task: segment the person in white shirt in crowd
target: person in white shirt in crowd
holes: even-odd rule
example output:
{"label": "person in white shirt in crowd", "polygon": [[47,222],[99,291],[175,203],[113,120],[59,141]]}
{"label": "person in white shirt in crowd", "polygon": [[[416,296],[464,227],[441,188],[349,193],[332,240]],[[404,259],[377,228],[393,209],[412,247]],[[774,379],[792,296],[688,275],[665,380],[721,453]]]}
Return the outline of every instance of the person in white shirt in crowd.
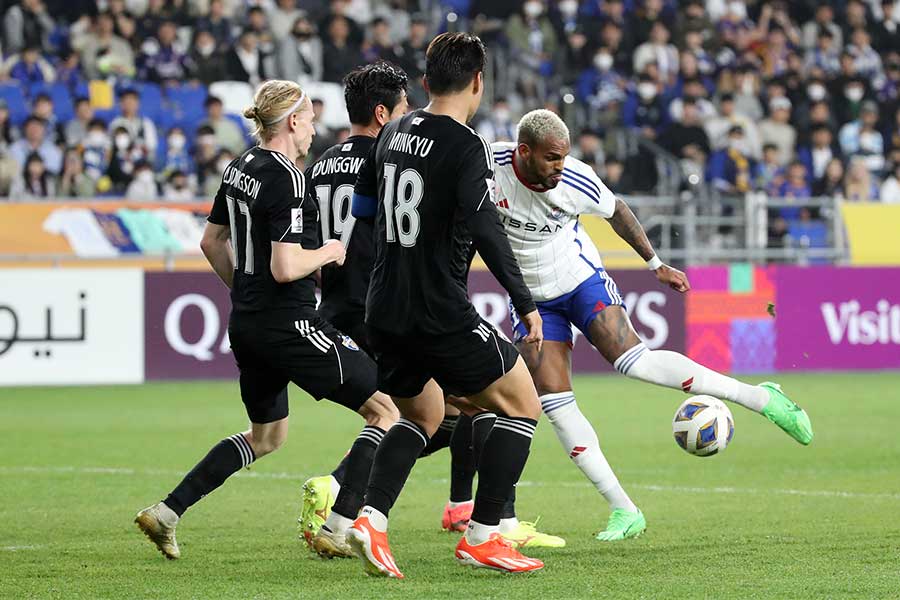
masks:
{"label": "person in white shirt in crowd", "polygon": [[124,128],[129,136],[134,150],[140,153],[141,157],[147,160],[155,160],[158,143],[158,135],[156,127],[152,120],[140,115],[140,100],[138,92],[133,89],[126,89],[119,96],[119,106],[121,115],[112,120],[109,126],[109,131],[113,132],[120,128]]}
{"label": "person in white shirt in crowd", "polygon": [[881,185],[879,197],[881,202],[886,203],[900,203],[900,162],[894,164],[890,175]]}
{"label": "person in white shirt in crowd", "polygon": [[128,200],[137,201],[151,201],[159,199],[159,187],[156,181],[152,167],[148,162],[140,161],[134,165],[134,175],[132,180],[128,185],[126,189],[125,195]]}
{"label": "person in white shirt in crowd", "polygon": [[792,104],[788,98],[779,96],[771,99],[769,103],[770,116],[759,124],[759,133],[763,144],[771,143],[778,147],[779,155],[779,164],[784,167],[792,160],[797,136],[796,130],[790,122]]}
{"label": "person in white shirt in crowd", "polygon": [[56,174],[60,173],[62,168],[62,151],[47,138],[47,127],[43,120],[35,116],[30,116],[23,125],[23,137],[9,146],[9,154],[23,170],[30,154],[37,153],[43,162],[43,166],[49,173]]}
{"label": "person in white shirt in crowd", "polygon": [[511,141],[515,139],[516,130],[516,126],[512,119],[509,103],[505,98],[499,98],[495,101],[490,113],[476,126],[476,131],[489,143],[500,141]]}
{"label": "person in white shirt in crowd", "polygon": [[838,137],[842,152],[849,157],[859,157],[864,161],[867,168],[872,175],[878,175],[884,166],[884,143],[883,136],[877,128],[879,115],[878,106],[874,101],[866,100],[861,104],[859,119],[847,123],[840,129]]}

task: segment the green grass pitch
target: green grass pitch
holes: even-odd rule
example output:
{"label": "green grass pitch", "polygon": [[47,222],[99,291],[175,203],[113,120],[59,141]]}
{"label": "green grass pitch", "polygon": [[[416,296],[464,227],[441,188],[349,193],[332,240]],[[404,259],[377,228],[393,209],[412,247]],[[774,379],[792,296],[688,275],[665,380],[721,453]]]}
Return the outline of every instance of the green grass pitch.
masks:
{"label": "green grass pitch", "polygon": [[801,447],[764,419],[732,405],[737,427],[733,444],[720,456],[702,459],[683,454],[672,439],[669,423],[682,395],[613,376],[576,379],[578,402],[597,428],[605,453],[628,491],[647,516],[649,530],[640,539],[604,545],[591,536],[604,523],[608,512],[602,500],[562,452],[548,422],[541,422],[519,492],[519,515],[526,520],[541,516],[541,529],[566,537],[565,549],[532,552],[548,563],[543,571],[521,577],[460,568],[452,558],[455,537],[439,531],[440,512],[448,492],[449,453],[444,451],[419,463],[391,516],[391,544],[406,581],[367,579],[356,560],[322,561],[312,557],[296,536],[299,486],[307,476],[328,472],[348,447],[362,423],[356,416],[324,402],[318,405],[292,388],[292,429],[286,447],[233,478],[191,510],[178,527],[183,559],[167,563],[131,524],[137,510],[162,498],[212,444],[246,425],[235,383],[158,384],[129,387],[1,389],[0,403],[0,598],[217,598],[447,598],[480,600],[490,598],[900,598],[900,373],[794,375],[777,378],[810,413],[817,437],[809,448]]}

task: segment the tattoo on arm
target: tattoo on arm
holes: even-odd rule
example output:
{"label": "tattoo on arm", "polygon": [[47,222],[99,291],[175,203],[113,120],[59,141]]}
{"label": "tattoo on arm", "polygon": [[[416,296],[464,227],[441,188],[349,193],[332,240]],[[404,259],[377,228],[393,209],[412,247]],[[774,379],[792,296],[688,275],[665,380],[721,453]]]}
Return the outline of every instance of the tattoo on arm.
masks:
{"label": "tattoo on arm", "polygon": [[612,217],[607,219],[610,224],[617,235],[626,242],[645,260],[649,260],[653,257],[655,253],[651,244],[642,226],[632,211],[628,206],[621,198],[617,198],[615,211]]}

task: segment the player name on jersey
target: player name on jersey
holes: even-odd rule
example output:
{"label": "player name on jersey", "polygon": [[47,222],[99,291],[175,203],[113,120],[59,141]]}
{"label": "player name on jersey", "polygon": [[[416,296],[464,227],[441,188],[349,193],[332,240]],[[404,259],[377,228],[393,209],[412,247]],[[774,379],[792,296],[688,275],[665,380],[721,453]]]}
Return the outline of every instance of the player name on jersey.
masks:
{"label": "player name on jersey", "polygon": [[262,185],[260,181],[243,173],[238,169],[231,166],[227,167],[223,176],[223,184],[231,186],[250,196],[255,200]]}
{"label": "player name on jersey", "polygon": [[348,174],[357,174],[366,157],[352,156],[338,156],[321,160],[314,165],[312,175],[313,178],[339,173]]}
{"label": "player name on jersey", "polygon": [[397,132],[392,135],[388,149],[390,151],[396,151],[405,153],[423,158],[427,157],[433,146],[434,140],[413,134]]}

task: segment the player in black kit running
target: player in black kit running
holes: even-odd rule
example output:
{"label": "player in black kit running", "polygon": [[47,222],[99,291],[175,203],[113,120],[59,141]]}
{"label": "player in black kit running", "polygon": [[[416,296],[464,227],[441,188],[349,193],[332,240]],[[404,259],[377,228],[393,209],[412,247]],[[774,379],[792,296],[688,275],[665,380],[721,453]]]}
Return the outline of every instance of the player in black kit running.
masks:
{"label": "player in black kit running", "polygon": [[[387,396],[376,391],[376,368],[371,359],[316,312],[314,273],[324,265],[343,262],[346,250],[338,240],[319,247],[316,205],[306,199],[304,174],[294,166],[294,159],[307,153],[313,135],[311,102],[295,82],[271,81],[261,84],[244,116],[255,121],[258,144],[227,165],[200,246],[214,270],[231,291],[232,311],[229,322],[229,336],[240,374],[240,391],[251,425],[249,430],[230,436],[213,447],[164,500],[140,512],[134,521],[168,559],[181,556],[175,537],[176,523],[188,508],[224,483],[230,475],[280,447],[288,436],[288,382],[293,382],[317,399],[326,398],[360,413],[365,419],[367,444],[353,444],[345,482],[334,508],[355,516],[359,509],[377,443],[395,419],[395,409]],[[335,546],[346,546],[342,531],[331,540]]]}
{"label": "player in black kit running", "polygon": [[431,97],[429,105],[385,126],[359,174],[353,201],[353,214],[359,219],[374,217],[376,254],[366,305],[366,324],[378,367],[379,389],[391,394],[403,417],[386,434],[377,452],[362,511],[346,537],[369,573],[402,578],[387,541],[388,512],[399,494],[414,463],[443,418],[444,393],[461,396],[499,415],[481,453],[475,506],[467,530],[456,549],[456,558],[463,564],[512,572],[541,569],[543,562],[524,557],[498,535],[500,513],[524,467],[541,408],[527,368],[513,346],[478,315],[468,298],[466,277],[473,244],[527,323],[528,341],[540,345],[542,338],[541,320],[519,270],[493,203],[493,160],[486,142],[466,124],[477,111],[483,91],[484,45],[475,35],[458,33],[438,35],[427,50],[425,82]]}

